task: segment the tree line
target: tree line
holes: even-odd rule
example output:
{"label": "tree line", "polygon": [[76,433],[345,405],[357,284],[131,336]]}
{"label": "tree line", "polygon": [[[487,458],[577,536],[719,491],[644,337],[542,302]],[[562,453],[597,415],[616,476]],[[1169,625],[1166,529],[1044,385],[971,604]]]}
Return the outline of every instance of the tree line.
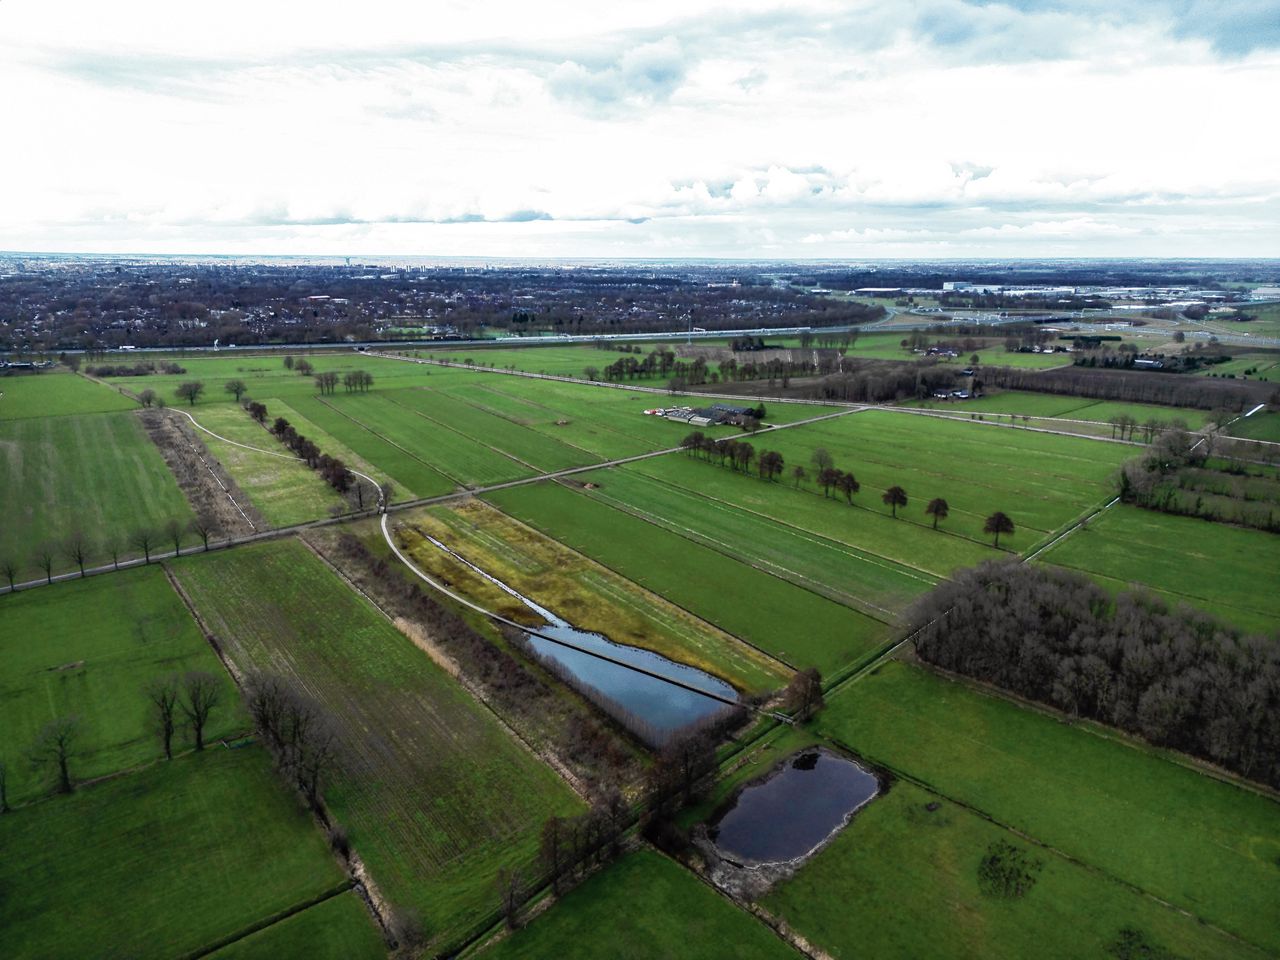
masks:
{"label": "tree line", "polygon": [[1002,388],[1126,402],[1135,402],[1192,407],[1201,409],[1238,411],[1262,402],[1280,404],[1280,391],[1274,384],[1258,381],[1232,381],[1168,373],[1095,369],[1083,367],[1035,371],[983,366],[980,374],[987,385]]}
{"label": "tree line", "polygon": [[[357,509],[364,509],[364,487],[357,475],[348,469],[343,461],[339,458],[323,453],[315,442],[303,435],[284,417],[277,417],[269,429],[274,436],[312,469],[318,472],[333,489],[345,497],[349,494],[355,497]],[[246,406],[246,410],[254,420],[264,425],[269,414],[265,405],[252,400]],[[384,486],[384,491],[389,491],[389,484]]]}
{"label": "tree line", "polygon": [[1249,635],[1215,617],[1183,605],[1175,607],[1148,591],[1125,591],[1114,597],[1083,575],[1060,569],[1000,561],[965,570],[927,595],[913,610],[917,652],[923,661],[995,685],[1023,697],[1049,704],[1076,717],[1099,721],[1139,735],[1155,745],[1176,749],[1218,764],[1245,777],[1280,788],[1280,634]]}
{"label": "tree line", "polygon": [[[688,455],[743,473],[749,473],[753,460],[760,479],[775,483],[785,470],[785,459],[780,452],[768,450],[757,452],[750,442],[733,439],[717,439],[697,430],[683,437],[680,446]],[[811,455],[812,474],[802,465],[795,465],[789,473],[797,490],[809,479],[822,488],[824,498],[832,498],[832,490],[842,494],[852,507],[854,495],[860,492],[861,486],[854,473],[837,468],[829,451],[819,446]],[[1016,532],[1013,520],[1001,511],[995,511],[984,520],[984,532],[994,536],[994,544],[998,549],[1000,536]],[[908,507],[909,499],[904,487],[892,485],[881,494],[882,503],[890,507],[892,518],[897,519],[897,509]],[[949,514],[949,505],[944,498],[933,498],[925,504],[924,511],[934,530]]]}

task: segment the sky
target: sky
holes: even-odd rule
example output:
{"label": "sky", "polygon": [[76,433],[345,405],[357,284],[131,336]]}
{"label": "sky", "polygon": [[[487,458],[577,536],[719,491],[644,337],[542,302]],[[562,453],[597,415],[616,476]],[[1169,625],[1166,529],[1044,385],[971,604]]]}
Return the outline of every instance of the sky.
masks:
{"label": "sky", "polygon": [[1075,0],[815,2],[624,0],[607,2],[243,2],[200,3],[3,0],[0,4],[0,67],[8,134],[0,156],[0,250],[269,255],[670,258],[1257,257],[1280,256],[1280,3],[1231,0]]}

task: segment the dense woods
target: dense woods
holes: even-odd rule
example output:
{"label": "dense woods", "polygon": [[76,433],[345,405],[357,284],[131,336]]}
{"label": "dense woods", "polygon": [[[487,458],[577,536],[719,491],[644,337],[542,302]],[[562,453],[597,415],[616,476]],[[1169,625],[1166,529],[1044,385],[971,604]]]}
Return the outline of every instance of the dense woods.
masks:
{"label": "dense woods", "polygon": [[944,582],[917,605],[913,621],[921,626],[915,649],[924,661],[1059,708],[1075,717],[1093,719],[1139,735],[1154,744],[1187,752],[1257,781],[1280,788],[1280,635],[1247,636],[1223,621],[1185,606],[1174,608],[1149,592],[1125,591],[1114,598],[1086,577],[1065,570],[991,561]]}

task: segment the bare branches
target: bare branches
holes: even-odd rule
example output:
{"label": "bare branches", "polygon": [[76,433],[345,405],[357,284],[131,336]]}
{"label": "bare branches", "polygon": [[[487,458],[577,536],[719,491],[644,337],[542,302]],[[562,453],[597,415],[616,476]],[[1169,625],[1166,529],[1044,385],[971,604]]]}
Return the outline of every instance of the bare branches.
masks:
{"label": "bare branches", "polygon": [[150,706],[150,711],[160,737],[164,754],[167,759],[172,759],[172,741],[176,726],[176,720],[180,695],[180,685],[179,678],[175,673],[149,682],[144,692]]}
{"label": "bare branches", "polygon": [[56,788],[59,793],[71,793],[74,787],[70,769],[71,762],[78,754],[81,725],[78,717],[73,715],[54,719],[42,728],[29,751],[29,757],[34,767],[52,772],[56,781]]}
{"label": "bare branches", "polygon": [[223,684],[216,676],[204,671],[194,671],[186,674],[182,680],[182,698],[180,702],[181,709],[192,729],[195,749],[199,751],[203,750],[205,729],[211,714],[221,701]]}

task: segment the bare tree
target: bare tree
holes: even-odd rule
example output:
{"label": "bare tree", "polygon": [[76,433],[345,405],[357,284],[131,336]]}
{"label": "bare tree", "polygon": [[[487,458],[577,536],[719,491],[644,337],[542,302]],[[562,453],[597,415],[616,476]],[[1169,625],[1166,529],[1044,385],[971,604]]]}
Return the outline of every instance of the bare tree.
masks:
{"label": "bare tree", "polygon": [[198,514],[193,519],[189,525],[190,531],[200,538],[205,552],[209,551],[209,541],[211,536],[214,531],[214,524],[208,517]]}
{"label": "bare tree", "polygon": [[294,366],[294,357],[286,355],[283,359],[283,366],[287,369],[291,370]]}
{"label": "bare tree", "polygon": [[165,532],[166,536],[174,545],[174,550],[175,556],[180,556],[181,544],[186,528],[181,522],[176,519],[170,519],[165,526]]}
{"label": "bare tree", "polygon": [[45,573],[47,583],[51,584],[52,580],[52,571],[55,555],[53,548],[46,544],[37,547],[35,558],[37,566]]}
{"label": "bare tree", "polygon": [[107,549],[110,554],[114,568],[118,570],[119,568],[120,545],[116,540],[112,539],[108,544]]}
{"label": "bare tree", "polygon": [[860,491],[860,485],[852,472],[840,472],[836,480],[836,485],[839,490],[845,494],[847,502],[852,506],[852,496]]}
{"label": "bare tree", "polygon": [[393,484],[389,481],[385,481],[378,485],[382,505],[384,510],[391,502],[392,497],[395,491]]}
{"label": "bare tree", "polygon": [[157,395],[155,390],[151,388],[144,388],[138,395],[138,401],[145,407],[150,407],[155,403]]}
{"label": "bare tree", "polygon": [[247,386],[243,380],[239,379],[231,379],[224,384],[224,391],[232,394],[238,403],[247,390]]}
{"label": "bare tree", "polygon": [[949,506],[946,500],[941,498],[934,498],[926,505],[925,512],[933,518],[933,529],[937,529],[938,524],[940,520],[944,519],[948,516]]}
{"label": "bare tree", "polygon": [[904,489],[900,486],[894,485],[887,489],[882,496],[882,501],[887,505],[891,506],[892,515],[896,520],[896,511],[898,507],[905,507],[908,503],[907,495]]}
{"label": "bare tree", "polygon": [[819,474],[824,470],[834,467],[834,460],[831,454],[823,447],[818,447],[813,452],[811,456],[811,463]]}
{"label": "bare tree", "polygon": [[180,693],[179,678],[175,673],[151,681],[145,688],[146,695],[166,759],[172,759],[172,741],[175,730]]}
{"label": "bare tree", "polygon": [[501,904],[500,908],[507,928],[513,930],[518,927],[520,918],[520,911],[526,896],[523,880],[518,870],[503,868],[498,871],[497,883]]}
{"label": "bare tree", "polygon": [[64,552],[68,559],[78,566],[81,578],[85,577],[85,563],[87,556],[88,548],[85,536],[82,531],[77,530],[69,535],[64,545]]}
{"label": "bare tree", "polygon": [[32,764],[38,769],[52,770],[56,778],[56,790],[61,793],[70,793],[74,789],[70,769],[71,762],[78,754],[78,742],[80,731],[80,719],[74,715],[53,719],[41,729],[29,753]]}
{"label": "bare tree", "polygon": [[800,465],[796,465],[791,471],[795,488],[798,488],[802,481],[806,480],[806,472],[804,467]]}
{"label": "bare tree", "polygon": [[7,765],[2,761],[0,761],[0,815],[9,812],[10,808],[7,798]]}
{"label": "bare tree", "polygon": [[789,683],[784,696],[788,707],[793,711],[794,718],[802,723],[824,706],[821,675],[816,668],[810,668],[796,673]]}
{"label": "bare tree", "polygon": [[148,529],[144,528],[135,531],[131,536],[130,543],[134,548],[143,552],[145,564],[150,562],[150,552],[155,543],[156,537],[155,533]]}
{"label": "bare tree", "polygon": [[311,363],[305,359],[300,359],[294,362],[294,368],[300,375],[305,377],[311,375],[314,369]]}
{"label": "bare tree", "polygon": [[11,592],[16,590],[15,582],[18,571],[17,565],[11,560],[7,558],[0,562],[0,571],[6,578]]}
{"label": "bare tree", "polygon": [[194,406],[198,398],[204,392],[204,384],[200,381],[187,381],[178,386],[175,392],[176,396],[180,399],[187,400],[190,406]]}
{"label": "bare tree", "polygon": [[999,539],[1001,534],[1012,534],[1015,529],[1013,521],[1002,512],[998,511],[987,517],[983,528],[985,533],[994,534],[994,546],[999,549]]}
{"label": "bare tree", "polygon": [[221,699],[222,685],[216,676],[204,671],[191,671],[182,678],[183,697],[180,702],[182,711],[191,726],[196,750],[201,751],[204,747],[204,732],[211,713],[218,705]]}

